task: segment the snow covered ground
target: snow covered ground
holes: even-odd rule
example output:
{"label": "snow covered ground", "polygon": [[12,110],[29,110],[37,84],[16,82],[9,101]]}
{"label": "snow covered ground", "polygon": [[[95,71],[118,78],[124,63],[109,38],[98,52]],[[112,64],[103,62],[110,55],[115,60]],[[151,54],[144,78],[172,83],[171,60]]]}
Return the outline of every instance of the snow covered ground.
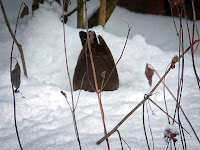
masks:
{"label": "snow covered ground", "polygon": [[[27,67],[28,79],[22,74],[20,90],[26,98],[22,98],[21,94],[16,94],[17,123],[20,137],[24,150],[78,150],[78,145],[75,135],[71,113],[68,105],[65,99],[60,92],[61,90],[65,91],[70,102],[70,89],[67,76],[64,53],[62,24],[60,21],[61,7],[55,4],[51,5],[43,4],[40,9],[36,11],[34,17],[27,20],[23,20],[19,27],[17,34],[17,38],[23,47]],[[149,93],[151,89],[144,74],[146,63],[152,64],[159,74],[163,75],[166,69],[174,55],[178,55],[178,41],[171,17],[156,16],[133,13],[123,8],[117,7],[103,30],[100,26],[92,28],[96,33],[102,35],[109,47],[114,57],[115,61],[119,58],[125,42],[128,29],[126,23],[127,21],[132,28],[129,39],[123,56],[117,67],[120,81],[120,86],[118,90],[110,92],[102,92],[102,101],[106,120],[107,131],[109,131],[129,112],[142,100],[145,94]],[[9,68],[9,60],[12,41],[1,13],[0,14],[0,118],[0,150],[18,150],[19,148],[15,131],[13,117],[13,104]],[[96,94],[91,92],[81,91],[81,94],[76,111],[78,127],[82,148],[90,150],[105,150],[107,147],[105,142],[100,145],[95,144],[104,134],[100,111]],[[199,119],[200,111],[200,94],[193,71],[190,54],[185,54],[184,86],[181,105],[196,130],[198,136],[200,136],[200,123]],[[142,108],[139,108],[119,129],[121,135],[133,150],[140,150],[147,149],[143,128],[142,119]],[[82,48],[79,36],[80,29],[76,29],[76,13],[69,17],[68,23],[65,27],[66,31],[66,37],[67,51],[70,74],[72,79],[78,56]],[[151,126],[153,134],[155,149],[166,149],[166,143],[164,139],[164,131],[168,126],[167,116],[161,112],[158,108],[151,104],[154,115],[149,111]],[[186,132],[187,145],[189,150],[199,150],[200,146],[187,122],[181,114],[182,125],[190,132],[191,138]],[[177,91],[177,67],[169,73],[166,79],[166,83],[175,95]],[[152,97],[153,100],[164,109],[163,92],[162,90],[163,86],[160,86]],[[121,150],[117,132],[109,138],[110,145],[112,150]],[[171,96],[166,91],[166,97],[170,115],[173,116],[175,107],[175,103]],[[88,2],[88,10],[90,14],[98,5],[97,0],[93,0]],[[198,51],[195,59],[198,72],[200,72],[200,58]],[[22,67],[18,50],[15,45],[14,56],[19,60]],[[153,76],[153,86],[159,81],[158,77]],[[180,138],[178,138],[177,149],[182,149]],[[73,95],[76,100],[78,96],[78,90]],[[75,1],[73,1],[70,9],[75,8]],[[152,139],[148,129],[148,139]],[[11,18],[12,26],[14,28],[14,22]],[[178,125],[173,126],[178,130]],[[124,148],[129,149],[125,145]],[[148,121],[146,125],[148,128]],[[150,144],[152,148],[151,140]]]}

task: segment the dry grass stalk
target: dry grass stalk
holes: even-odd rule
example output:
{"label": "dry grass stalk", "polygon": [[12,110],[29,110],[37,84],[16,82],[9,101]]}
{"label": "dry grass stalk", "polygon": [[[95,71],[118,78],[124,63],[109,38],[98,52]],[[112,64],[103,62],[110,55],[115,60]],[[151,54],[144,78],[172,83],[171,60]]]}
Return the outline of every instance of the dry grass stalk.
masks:
{"label": "dry grass stalk", "polygon": [[[78,141],[79,147],[80,150],[82,149],[80,139],[77,125],[75,111],[74,99],[73,94],[73,89],[71,80],[69,70],[68,64],[67,53],[66,45],[65,32],[65,26],[64,21],[63,22],[63,31],[64,49],[65,53],[66,67],[67,72],[68,76],[69,83],[70,85],[71,97],[72,101],[72,105],[70,109],[71,109],[73,120],[74,127],[77,141]],[[63,20],[64,20],[64,12],[65,6],[66,5],[65,0],[63,0],[63,4],[62,13]],[[63,93],[61,92],[65,97],[65,94],[63,94],[64,92]],[[67,101],[67,98],[66,99]]]}
{"label": "dry grass stalk", "polygon": [[[107,137],[108,137],[114,133],[129,117],[143,104],[144,104],[145,101],[149,99],[149,98],[154,92],[163,80],[173,68],[171,67],[169,67],[165,73],[154,87],[146,97],[134,108],[116,125],[107,135]],[[178,57],[178,61],[180,61],[180,60],[191,48],[191,46],[190,46]],[[106,136],[103,137],[98,141],[97,142],[98,145],[102,143],[105,140]],[[195,40],[194,43],[195,44],[199,42],[200,40]],[[177,63],[173,64],[174,65]],[[172,64],[171,65],[172,67]]]}
{"label": "dry grass stalk", "polygon": [[92,52],[90,43],[89,34],[88,27],[87,12],[87,2],[85,2],[85,21],[87,33],[87,42],[89,43],[87,43],[90,55],[90,59],[92,67],[93,75],[95,84],[95,88],[97,95],[100,109],[103,123],[105,136],[107,144],[108,150],[110,150],[109,142],[108,140],[106,126],[105,121],[103,108],[101,100],[100,93],[98,89],[99,89],[98,86],[96,75],[94,63],[92,55]]}
{"label": "dry grass stalk", "polygon": [[0,3],[4,18],[9,31],[12,37],[14,42],[15,42],[19,50],[22,62],[24,73],[24,74],[27,78],[28,76],[26,68],[25,60],[23,52],[22,45],[20,45],[15,36],[16,36],[16,32],[18,21],[20,17],[21,16],[19,16],[22,5],[26,3],[22,3],[22,4],[19,11],[17,19],[17,21],[15,29],[15,33],[14,34],[11,28],[6,14],[2,1],[0,0]]}

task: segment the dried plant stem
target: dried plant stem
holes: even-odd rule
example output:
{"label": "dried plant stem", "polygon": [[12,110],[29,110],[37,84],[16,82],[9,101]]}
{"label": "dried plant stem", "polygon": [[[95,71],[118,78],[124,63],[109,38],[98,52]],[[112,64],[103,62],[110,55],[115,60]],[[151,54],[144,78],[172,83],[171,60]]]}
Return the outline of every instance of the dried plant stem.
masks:
{"label": "dried plant stem", "polygon": [[153,133],[151,128],[151,124],[149,114],[147,104],[146,102],[146,107],[147,109],[146,109],[148,117],[149,127],[150,132],[151,134],[153,146],[153,150],[155,149],[154,142]]}
{"label": "dried plant stem", "polygon": [[[193,127],[191,123],[187,117],[187,116],[181,106],[180,104],[180,107],[179,105],[180,109],[184,116],[190,126],[198,141],[200,144],[200,140]],[[171,95],[176,102],[177,100],[171,91],[164,82],[162,82],[163,84]],[[157,71],[154,69],[155,72],[159,78],[161,78]]]}
{"label": "dried plant stem", "polygon": [[[166,112],[158,105],[150,98],[148,99],[163,112],[176,123],[180,126],[181,126],[177,121]],[[182,128],[190,135],[190,134],[183,126]]]}
{"label": "dried plant stem", "polygon": [[[13,95],[13,99],[14,113],[14,120],[16,133],[19,145],[21,150],[23,150],[23,149],[20,139],[18,131],[17,123],[16,110],[16,103],[15,96],[14,87],[12,83],[12,77],[11,79],[12,91]],[[10,77],[11,77],[12,63],[12,59],[13,49],[11,50],[10,63]]]}
{"label": "dried plant stem", "polygon": [[122,139],[119,131],[117,129],[117,132],[119,136],[121,147],[122,150],[125,148],[123,148]]}
{"label": "dried plant stem", "polygon": [[200,90],[200,79],[197,72],[195,64],[194,55],[194,46],[193,48],[194,43],[193,45],[194,39],[194,34],[196,26],[196,16],[194,4],[194,0],[191,0],[192,4],[193,16],[193,24],[192,39],[192,49],[191,47],[192,54],[191,52],[192,56],[193,69],[196,76],[197,82],[199,88]]}
{"label": "dried plant stem", "polygon": [[143,127],[146,141],[148,149],[149,150],[150,150],[150,148],[147,135],[146,131],[145,122],[144,109],[145,111],[145,102],[143,105]]}
{"label": "dried plant stem", "polygon": [[[194,1],[192,0],[192,4],[193,16],[193,30],[192,35],[193,39],[191,39],[190,31],[188,23],[187,18],[185,7],[183,4],[183,7],[184,15],[187,27],[189,42],[191,46],[192,44],[191,53],[192,51],[191,55],[192,54],[193,67],[195,67],[194,60],[194,53],[198,47],[199,45],[199,41],[194,51],[193,46],[192,40],[193,42],[194,40],[194,31],[196,27],[196,30],[199,40],[200,38],[196,22],[196,17],[194,5]],[[182,109],[180,105],[180,108],[184,116],[192,129],[199,143],[200,143],[199,137],[197,135],[192,125]],[[177,99],[173,96],[173,95],[169,89],[168,89],[175,100]],[[197,82],[199,86],[198,76],[197,77]]]}
{"label": "dried plant stem", "polygon": [[[182,144],[183,149],[184,149],[188,146],[186,146],[186,142],[184,133],[181,123],[182,125],[180,117],[180,106],[182,95],[183,87],[184,71],[184,57],[182,57],[181,59],[182,61],[182,65],[180,60],[179,62],[178,69],[178,86],[177,95],[177,99],[176,103],[177,102],[174,115],[174,120],[176,116],[176,112],[177,113],[179,125],[179,132]],[[179,10],[178,12],[179,12],[180,23],[179,27],[180,25],[179,37],[178,35],[179,41],[179,57],[180,55],[180,54],[184,52],[184,40],[183,29],[182,22],[183,10],[184,10],[182,6],[180,7],[180,11],[178,8],[178,7],[177,5],[177,10]],[[192,50],[192,47],[191,48]],[[173,122],[174,124],[174,121]]]}
{"label": "dried plant stem", "polygon": [[76,104],[75,109],[76,110],[80,96],[81,91],[83,83],[85,78],[86,72],[85,72],[82,79],[81,84],[79,91],[79,92]]}
{"label": "dried plant stem", "polygon": [[[11,35],[19,50],[22,62],[24,73],[25,76],[28,77],[26,67],[25,60],[23,52],[22,45],[20,45],[18,41],[16,39],[15,34],[13,34],[13,33],[8,20],[4,7],[2,1],[0,0],[0,3],[4,18],[7,25],[9,31]],[[17,22],[18,22],[19,17],[18,15]]]}
{"label": "dried plant stem", "polygon": [[71,111],[72,113],[73,111],[69,102],[67,98],[67,96],[65,92],[61,91],[60,90],[61,93],[65,98],[68,104]]}
{"label": "dried plant stem", "polygon": [[108,140],[106,126],[105,121],[103,108],[101,100],[100,95],[98,88],[98,85],[96,75],[94,63],[92,53],[90,42],[89,35],[88,27],[87,12],[87,4],[86,0],[85,1],[85,21],[87,33],[87,42],[89,43],[87,43],[89,51],[90,58],[93,74],[95,86],[95,88],[97,95],[99,104],[102,118],[104,129],[105,136],[107,144],[108,150],[110,150],[109,142]]}
{"label": "dried plant stem", "polygon": [[125,50],[127,43],[130,31],[132,27],[129,27],[129,24],[127,22],[128,26],[129,29],[128,30],[128,32],[124,46],[121,54],[115,65],[112,69],[107,79],[102,87],[102,88],[101,92],[103,90],[111,76],[115,69],[117,65],[121,59]]}
{"label": "dried plant stem", "polygon": [[[11,82],[12,88],[13,98],[14,114],[14,120],[16,133],[19,145],[21,150],[23,150],[23,149],[20,139],[18,131],[17,123],[16,110],[16,105],[15,94],[14,87],[12,83],[13,83],[12,80],[12,74],[11,76],[12,72],[11,74],[12,70],[12,58],[15,58],[11,55],[13,55],[14,45],[14,41],[16,34],[18,22],[21,9],[24,3],[22,3],[19,10],[17,18],[16,26],[15,27],[15,31],[13,36],[13,38],[14,36],[11,50],[10,61],[10,72]],[[11,29],[7,19],[5,11],[1,0],[0,1],[0,5],[1,3],[2,10],[4,13],[5,20],[7,20],[6,22],[10,29]],[[15,57],[16,61],[17,61],[17,60]],[[12,33],[12,30],[11,31]]]}
{"label": "dried plant stem", "polygon": [[121,137],[122,141],[126,144],[129,149],[130,150],[131,150],[131,149],[127,142]]}
{"label": "dried plant stem", "polygon": [[[200,90],[200,80],[196,70],[194,58],[194,52],[197,48],[199,44],[199,35],[198,30],[196,26],[196,16],[194,6],[194,0],[191,0],[192,4],[193,16],[193,23],[192,40],[190,36],[189,26],[187,20],[187,16],[186,14],[184,1],[180,1],[180,3],[176,4],[176,8],[179,15],[179,20],[180,18],[179,25],[179,33],[176,26],[175,19],[174,22],[175,27],[179,40],[179,58],[180,58],[181,55],[184,56],[185,51],[184,50],[184,34],[182,22],[182,18],[184,15],[186,22],[190,46],[192,57],[193,68],[196,76],[197,82]],[[184,70],[184,58],[183,56],[180,61],[180,59],[179,59],[178,70],[178,84],[177,97],[176,99],[170,91],[171,94],[174,98],[177,104],[176,105],[175,111],[174,113],[174,117],[173,124],[177,113],[178,118],[179,128],[179,132],[182,144],[182,146],[183,150],[186,149],[187,149],[186,138],[185,140],[184,130],[181,124],[180,114],[180,110],[183,112],[184,116],[188,122],[199,142],[199,139],[197,135],[187,117],[183,111],[180,105],[181,101],[183,88]],[[197,41],[194,41],[194,37],[195,29],[196,29],[198,36],[198,43],[195,50],[194,49],[194,43]],[[171,11],[173,17],[173,13],[172,8],[171,6]],[[174,147],[176,150],[176,146],[174,141]],[[170,142],[170,146],[172,146],[171,141]],[[182,62],[182,63],[179,62],[183,61]]]}
{"label": "dried plant stem", "polygon": [[[166,100],[165,87],[164,85],[163,88],[164,101],[167,114],[168,114],[168,109]],[[167,115],[168,119],[168,123],[170,124],[170,121],[168,116]],[[165,84],[165,77],[163,83]]]}
{"label": "dried plant stem", "polygon": [[[119,123],[107,134],[107,138],[108,137],[114,133],[129,117],[143,104],[144,104],[144,103],[154,92],[160,84],[170,71],[173,68],[171,67],[169,68],[168,68],[164,75],[162,77],[150,92],[135,108],[133,108]],[[178,61],[180,61],[181,58],[190,50],[191,46],[190,46],[182,53],[184,54],[182,54],[178,57]],[[98,145],[102,143],[105,140],[106,136],[103,137],[98,141],[97,142]],[[200,40],[195,40],[194,43],[195,44],[200,41]]]}
{"label": "dried plant stem", "polygon": [[[65,25],[63,21],[63,29],[64,45],[65,54],[66,62],[66,67],[69,81],[71,94],[72,102],[72,107],[71,105],[72,112],[73,122],[76,136],[77,142],[78,140],[79,148],[80,150],[82,149],[81,146],[81,144],[79,136],[77,124],[76,120],[75,109],[73,94],[73,89],[70,76],[68,64],[67,53],[66,46],[65,31]],[[63,6],[62,13],[63,15],[62,16],[64,21],[64,13],[65,3],[66,5],[65,0],[63,0]]]}
{"label": "dried plant stem", "polygon": [[[162,81],[164,77],[168,74],[171,69],[172,68],[169,68],[164,75],[152,90],[140,103],[127,114],[114,128],[109,132],[107,136],[109,137],[111,135],[126,121],[142,104],[144,104],[145,101],[152,95],[155,90],[159,85]],[[105,136],[98,141],[97,142],[98,145],[102,143],[105,139]]]}
{"label": "dried plant stem", "polygon": [[89,77],[89,68],[88,61],[87,50],[87,46],[84,47],[85,51],[86,63],[86,64],[87,78],[91,87],[92,87],[93,91],[96,91],[92,83],[91,84],[91,79]]}
{"label": "dried plant stem", "polygon": [[68,13],[64,15],[64,17],[68,17],[78,10],[80,8],[87,2],[85,1],[79,5],[71,11]]}
{"label": "dried plant stem", "polygon": [[122,149],[123,150],[123,146],[122,141],[124,142],[129,149],[130,150],[131,150],[131,149],[127,142],[122,138],[120,133],[118,129],[117,132],[119,136]]}

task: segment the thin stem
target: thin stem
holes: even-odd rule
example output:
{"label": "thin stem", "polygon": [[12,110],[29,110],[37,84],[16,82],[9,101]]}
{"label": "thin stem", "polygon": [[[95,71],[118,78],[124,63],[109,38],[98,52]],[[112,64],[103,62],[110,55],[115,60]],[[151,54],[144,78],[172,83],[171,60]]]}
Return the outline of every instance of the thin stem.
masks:
{"label": "thin stem", "polygon": [[149,116],[147,104],[146,103],[146,108],[148,119],[149,125],[149,129],[151,134],[153,146],[153,150],[155,149],[154,142],[153,133],[151,128],[150,117]]}
{"label": "thin stem", "polygon": [[60,90],[61,93],[65,98],[68,104],[71,111],[72,112],[73,112],[70,104],[67,98],[67,96],[65,92],[61,91]]}
{"label": "thin stem", "polygon": [[68,17],[78,10],[79,8],[83,7],[83,5],[87,2],[85,1],[83,2],[71,11],[68,13],[64,15],[64,17]]}
{"label": "thin stem", "polygon": [[[24,73],[25,76],[28,77],[26,67],[25,60],[23,52],[22,45],[20,45],[16,39],[15,34],[13,33],[8,20],[4,7],[2,1],[0,0],[0,3],[4,18],[7,25],[9,31],[11,35],[19,50],[22,62]],[[17,22],[18,22],[19,17],[19,13],[18,15]],[[24,4],[23,2],[21,6]],[[21,7],[20,8],[21,10]],[[20,13],[20,10],[19,11]],[[17,24],[16,25],[17,27]]]}
{"label": "thin stem", "polygon": [[75,107],[75,111],[76,110],[80,96],[81,91],[83,83],[85,78],[86,72],[85,72],[82,79],[81,84],[79,91],[78,97],[77,100]]}
{"label": "thin stem", "polygon": [[[179,123],[172,117],[168,114],[166,113],[168,112],[166,112],[158,105],[150,98],[148,99],[163,112],[166,114],[166,116],[167,114],[169,118],[170,118],[176,123],[180,126],[183,126]],[[183,127],[182,128],[190,135],[188,131]]]}
{"label": "thin stem", "polygon": [[[117,130],[118,134],[120,138],[121,146],[122,144],[122,140],[124,142],[129,149],[130,150],[131,150],[130,146],[128,144],[121,136],[119,130]],[[122,149],[123,150],[123,146]]]}
{"label": "thin stem", "polygon": [[[12,57],[13,53],[14,45],[14,41],[16,34],[17,28],[19,17],[20,11],[22,7],[23,3],[22,3],[20,8],[19,11],[17,18],[17,20],[15,28],[15,32],[13,36],[13,38],[14,36],[11,50],[10,59],[10,74],[12,89],[13,97],[14,113],[14,120],[16,133],[19,145],[21,150],[23,150],[23,148],[21,144],[19,135],[18,130],[17,124],[16,109],[16,105],[15,94],[14,87],[12,83],[12,74],[11,76],[12,72],[11,74],[12,70],[12,61],[13,55]],[[0,0],[1,7],[4,15],[4,17],[8,26],[10,27],[8,21],[4,8],[2,1]]]}
{"label": "thin stem", "polygon": [[[160,84],[170,71],[173,68],[171,67],[169,68],[168,69],[162,77],[150,92],[139,104],[135,107],[120,121],[108,134],[103,137],[98,141],[97,142],[98,145],[102,143],[106,138],[107,137],[108,137],[114,133],[129,117],[143,104],[144,104],[144,103],[154,92]],[[184,55],[185,54],[188,52],[191,47],[190,45],[184,52],[183,54],[178,57],[178,61],[180,61],[180,60]],[[195,40],[194,43],[195,44],[200,41],[200,40]],[[175,65],[177,62],[174,63],[174,64]]]}
{"label": "thin stem", "polygon": [[[187,116],[183,110],[181,106],[180,104],[180,107],[179,105],[180,109],[184,116],[190,126],[198,141],[200,144],[200,140],[193,127],[191,123],[187,117]],[[163,84],[171,95],[176,102],[177,100],[171,91],[164,82],[162,82]],[[161,78],[157,71],[154,69],[155,72],[159,78],[160,79]]]}
{"label": "thin stem", "polygon": [[[166,100],[165,87],[166,86],[163,86],[163,90],[164,100],[166,111],[168,115],[168,109]],[[170,124],[170,121],[168,116],[167,114],[168,119],[168,123]],[[165,77],[163,82],[164,84],[165,82]]]}
{"label": "thin stem", "polygon": [[197,80],[197,83],[200,91],[200,79],[197,72],[195,64],[194,55],[194,46],[193,48],[194,43],[193,45],[194,40],[194,36],[196,25],[196,16],[194,4],[194,0],[191,0],[192,4],[193,16],[193,24],[192,39],[192,46],[191,50],[192,54],[191,52],[192,56],[193,69]]}
{"label": "thin stem", "polygon": [[123,150],[123,145],[121,136],[119,131],[117,129],[117,132],[119,136],[121,146],[122,150]]}
{"label": "thin stem", "polygon": [[[15,94],[14,87],[12,83],[13,83],[12,80],[12,72],[11,74],[12,70],[12,61],[13,55],[14,45],[14,41],[16,34],[18,22],[21,9],[24,3],[22,3],[19,10],[17,18],[16,26],[15,27],[15,31],[13,36],[13,38],[14,36],[11,50],[10,59],[10,74],[12,89],[13,97],[14,113],[14,118],[15,128],[16,132],[19,145],[21,150],[23,150],[23,149],[20,139],[18,131],[17,123],[16,110],[16,105]],[[2,8],[3,14],[4,12],[5,19],[8,25],[9,25],[6,15],[3,5],[2,1],[0,0],[0,3]],[[15,57],[16,61],[17,61],[17,60]]]}
{"label": "thin stem", "polygon": [[[77,124],[76,120],[75,111],[74,102],[73,93],[73,89],[70,76],[68,64],[67,53],[66,46],[65,31],[65,25],[63,20],[63,29],[64,45],[65,54],[66,62],[66,66],[68,77],[69,82],[70,86],[71,95],[72,101],[72,114],[74,126],[76,136],[79,146],[80,150],[81,150],[81,144],[79,136]],[[66,2],[65,4],[65,0],[63,0],[63,6],[62,13],[63,15],[62,16],[64,21],[64,9]]]}
{"label": "thin stem", "polygon": [[87,34],[88,47],[89,51],[91,64],[93,73],[94,80],[96,92],[98,97],[98,100],[100,108],[102,118],[104,129],[104,131],[106,139],[108,150],[110,150],[109,142],[108,140],[106,126],[105,121],[103,108],[99,92],[98,87],[96,75],[94,63],[92,53],[90,42],[89,37],[88,25],[87,14],[87,1],[85,4],[85,19]]}
{"label": "thin stem", "polygon": [[128,30],[128,32],[124,46],[121,54],[115,65],[112,69],[107,79],[102,87],[102,88],[101,92],[103,90],[111,76],[115,69],[117,65],[121,59],[125,50],[127,43],[130,31],[132,27],[129,27],[129,24],[127,22],[128,26],[129,29]]}
{"label": "thin stem", "polygon": [[146,131],[145,122],[144,110],[145,108],[145,102],[143,105],[143,127],[146,141],[148,149],[149,150],[150,150],[150,148],[147,135]]}
{"label": "thin stem", "polygon": [[[186,142],[184,134],[184,132],[181,125],[180,112],[180,104],[182,95],[183,87],[183,83],[184,67],[184,57],[182,57],[182,65],[179,60],[179,64],[178,81],[178,86],[177,99],[177,103],[174,115],[174,119],[175,119],[176,113],[177,112],[178,119],[179,125],[180,123],[179,127],[179,131],[180,135],[183,148],[184,149],[188,148],[186,146]],[[184,52],[184,42],[183,29],[182,22],[183,10],[184,10],[181,5],[180,9],[182,10],[178,11],[180,15],[179,14],[180,22],[180,26],[179,43],[179,57],[180,55],[180,54]],[[178,10],[178,5],[177,8]],[[192,47],[191,48],[192,50]]]}

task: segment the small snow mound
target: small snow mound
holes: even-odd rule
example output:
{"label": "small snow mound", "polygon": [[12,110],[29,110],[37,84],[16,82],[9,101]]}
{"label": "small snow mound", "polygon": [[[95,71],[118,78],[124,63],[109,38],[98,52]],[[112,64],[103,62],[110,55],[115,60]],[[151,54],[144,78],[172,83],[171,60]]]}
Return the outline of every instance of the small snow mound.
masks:
{"label": "small snow mound", "polygon": [[79,121],[79,127],[82,127],[78,130],[82,133],[87,133],[92,134],[101,133],[103,129],[102,126],[102,121],[96,117],[93,116],[93,115],[89,115],[83,118]]}
{"label": "small snow mound", "polygon": [[133,36],[132,40],[136,42],[136,43],[145,44],[146,44],[146,42],[145,38],[141,35],[137,34],[138,35]]}

